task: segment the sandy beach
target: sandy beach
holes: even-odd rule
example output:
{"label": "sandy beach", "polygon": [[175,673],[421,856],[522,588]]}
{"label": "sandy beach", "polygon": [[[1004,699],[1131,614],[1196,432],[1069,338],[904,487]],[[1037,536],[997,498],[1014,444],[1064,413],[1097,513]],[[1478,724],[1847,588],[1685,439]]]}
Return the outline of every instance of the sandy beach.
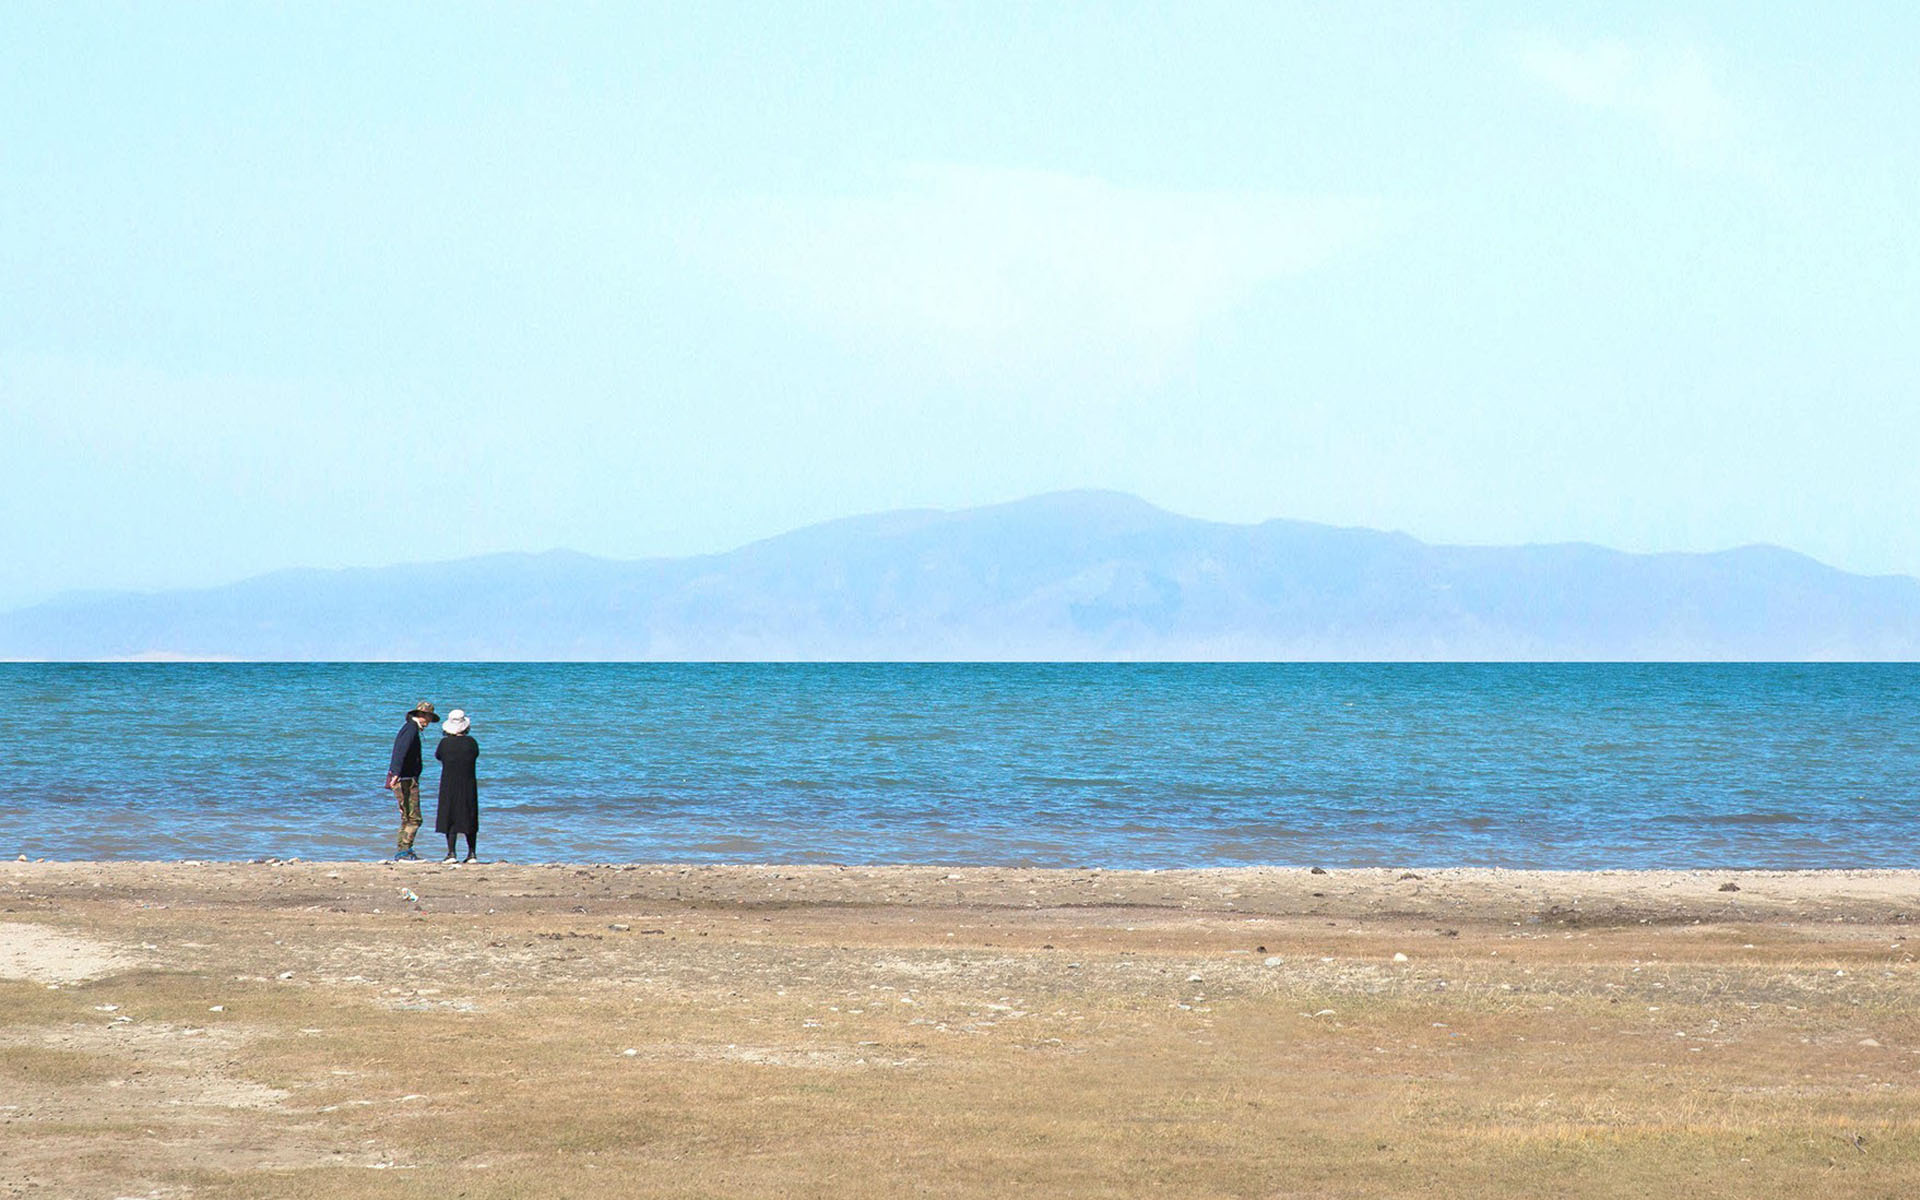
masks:
{"label": "sandy beach", "polygon": [[0,1195],[185,1197],[1042,1196],[1322,1197],[1399,1195],[1628,1196],[1901,1196],[1920,1171],[1920,998],[1909,934],[1920,913],[1920,872],[1082,871],[921,868],[15,862],[0,866]]}

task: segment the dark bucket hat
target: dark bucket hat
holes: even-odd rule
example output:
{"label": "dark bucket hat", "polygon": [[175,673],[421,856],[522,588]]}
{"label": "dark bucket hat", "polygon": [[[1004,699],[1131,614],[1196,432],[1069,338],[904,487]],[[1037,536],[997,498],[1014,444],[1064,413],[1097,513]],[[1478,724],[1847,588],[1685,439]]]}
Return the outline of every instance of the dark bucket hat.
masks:
{"label": "dark bucket hat", "polygon": [[439,722],[441,718],[436,714],[433,703],[429,701],[420,701],[406,716],[411,717],[423,717],[430,723]]}

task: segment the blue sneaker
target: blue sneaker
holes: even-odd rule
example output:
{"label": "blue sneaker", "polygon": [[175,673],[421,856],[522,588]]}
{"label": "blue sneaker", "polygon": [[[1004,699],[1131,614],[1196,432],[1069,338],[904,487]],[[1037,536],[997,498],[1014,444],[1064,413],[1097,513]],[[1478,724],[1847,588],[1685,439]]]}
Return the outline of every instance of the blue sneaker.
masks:
{"label": "blue sneaker", "polygon": [[397,853],[394,857],[394,861],[419,861],[419,857],[411,848]]}

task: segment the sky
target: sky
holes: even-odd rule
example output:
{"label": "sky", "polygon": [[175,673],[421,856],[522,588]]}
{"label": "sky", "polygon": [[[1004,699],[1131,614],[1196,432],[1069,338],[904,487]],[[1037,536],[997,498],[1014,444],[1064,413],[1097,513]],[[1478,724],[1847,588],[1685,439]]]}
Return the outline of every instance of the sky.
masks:
{"label": "sky", "polygon": [[0,608],[71,590],[208,586],[283,567],[368,565],[564,547],[618,558],[714,552],[824,519],[902,507],[963,508],[1073,487],[1117,488],[1186,515],[1243,523],[1279,517],[1398,530],[1440,542],[1588,541],[1644,552],[1779,543],[1855,572],[1920,574],[1920,89],[1911,62],[1920,9],[1904,4],[1156,4],[115,5],[9,2],[0,14]]}

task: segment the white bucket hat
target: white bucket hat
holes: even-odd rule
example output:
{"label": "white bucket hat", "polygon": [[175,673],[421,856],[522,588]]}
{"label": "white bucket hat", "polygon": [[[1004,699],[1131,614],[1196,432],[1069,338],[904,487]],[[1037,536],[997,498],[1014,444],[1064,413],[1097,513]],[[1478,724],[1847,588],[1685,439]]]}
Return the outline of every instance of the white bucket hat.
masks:
{"label": "white bucket hat", "polygon": [[465,733],[469,729],[471,722],[462,709],[455,709],[448,714],[443,723],[443,733],[456,735]]}

